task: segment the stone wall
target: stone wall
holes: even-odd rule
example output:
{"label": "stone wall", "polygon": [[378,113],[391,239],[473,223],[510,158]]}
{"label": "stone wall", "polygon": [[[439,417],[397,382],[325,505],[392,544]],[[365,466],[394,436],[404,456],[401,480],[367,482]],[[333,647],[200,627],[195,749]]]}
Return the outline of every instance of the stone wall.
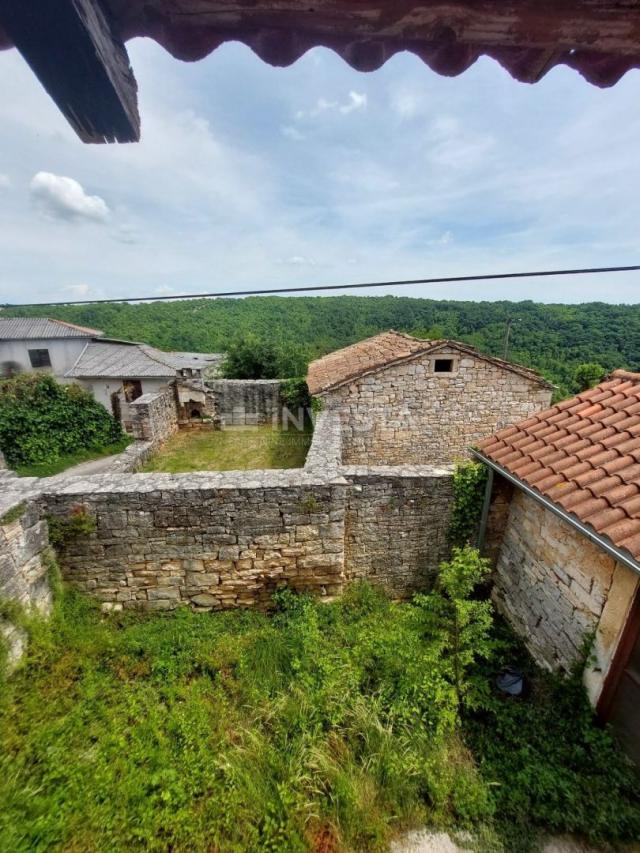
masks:
{"label": "stone wall", "polygon": [[449,554],[447,535],[452,499],[452,476],[449,472],[424,466],[390,468],[382,467],[346,467],[341,470],[351,485],[348,492],[345,525],[345,563],[348,579],[364,578],[382,585],[395,597],[404,597],[431,586],[439,565]]}
{"label": "stone wall", "polygon": [[[45,614],[49,612],[51,605],[51,592],[48,582],[46,553],[48,546],[48,535],[47,522],[42,519],[41,507],[34,501],[13,501],[2,502],[2,515],[0,519],[0,602],[8,601],[15,603],[28,612],[34,610]],[[7,646],[9,669],[13,668],[20,658],[25,648],[26,638],[23,630],[6,618],[0,617],[0,637]]]}
{"label": "stone wall", "polygon": [[299,471],[257,471],[213,474],[154,474],[96,477],[90,490],[84,481],[74,491],[73,483],[45,498],[49,512],[63,516],[82,505],[97,524],[94,533],[69,545],[60,556],[65,579],[114,608],[171,609],[182,603],[203,609],[267,605],[275,589],[282,585],[330,596],[341,593],[344,581],[344,519],[347,483],[341,478],[306,475]]}
{"label": "stone wall", "polygon": [[567,672],[578,659],[585,637],[596,630],[607,599],[617,565],[613,558],[561,519],[521,491],[515,489],[496,567],[494,593],[497,606],[524,639],[530,651],[539,663],[551,669]]}
{"label": "stone wall", "polygon": [[123,457],[120,468],[90,477],[63,475],[43,480],[23,480],[6,473],[7,493],[15,503],[21,495],[38,506],[42,517],[49,513],[65,517],[82,506],[95,521],[95,531],[68,544],[59,557],[65,579],[100,599],[107,608],[171,609],[185,603],[197,608],[266,606],[277,586],[286,585],[330,597],[341,592],[346,581],[364,577],[384,585],[397,598],[428,587],[440,561],[447,557],[446,535],[451,501],[451,472],[427,466],[366,468],[341,466],[341,431],[339,417],[324,411],[317,419],[312,445],[304,469],[180,474],[126,474],[126,467],[153,447],[153,442],[136,442]]}
{"label": "stone wall", "polygon": [[177,406],[174,387],[170,386],[158,392],[144,394],[129,404],[129,412],[131,419],[131,434],[138,440],[157,444],[164,441],[178,430],[178,419]]}
{"label": "stone wall", "polygon": [[206,380],[206,387],[214,395],[216,418],[220,419],[223,426],[241,426],[271,423],[279,421],[281,408],[280,395],[281,382],[277,380]]}
{"label": "stone wall", "polygon": [[[525,418],[549,405],[551,390],[522,375],[452,348],[439,350],[436,356],[424,354],[414,360],[390,367],[376,373],[363,376],[323,396],[327,410],[339,413],[342,421],[344,445],[343,461],[347,464],[421,464],[446,465],[467,454],[468,447],[502,426]],[[454,369],[451,373],[434,373],[434,359],[452,358]]]}

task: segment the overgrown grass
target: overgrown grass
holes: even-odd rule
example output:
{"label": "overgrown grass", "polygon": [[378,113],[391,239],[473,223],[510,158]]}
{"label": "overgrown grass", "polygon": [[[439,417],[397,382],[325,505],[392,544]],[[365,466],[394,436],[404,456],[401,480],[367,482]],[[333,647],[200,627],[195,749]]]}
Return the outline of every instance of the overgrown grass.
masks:
{"label": "overgrown grass", "polygon": [[20,465],[16,467],[16,472],[19,476],[30,477],[44,477],[53,476],[75,465],[120,453],[131,443],[132,439],[128,436],[123,436],[121,440],[104,447],[83,449],[76,452],[64,455],[53,461],[37,463],[28,465]]}
{"label": "overgrown grass", "polygon": [[640,834],[638,779],[606,734],[595,727],[582,693],[572,684],[563,686],[537,672],[531,699],[506,701],[489,689],[503,658],[521,654],[510,643],[496,642],[493,659],[472,674],[485,684],[484,701],[460,720],[454,688],[442,663],[447,651],[444,637],[433,630],[433,617],[422,604],[394,604],[365,584],[352,588],[342,600],[326,606],[285,593],[274,616],[245,612],[197,615],[183,609],[163,617],[103,616],[95,604],[74,593],[65,594],[49,626],[40,625],[32,638],[29,663],[0,688],[0,849],[18,853],[29,850],[282,851],[382,850],[402,828],[424,824],[472,829],[495,849],[512,852],[532,843],[539,829],[572,830],[600,839],[635,838]]}
{"label": "overgrown grass", "polygon": [[254,427],[230,428],[219,431],[207,428],[182,430],[173,435],[141,470],[173,473],[203,470],[218,471],[255,469],[298,468],[303,466],[311,441],[312,435],[310,430],[300,431],[293,429],[286,431],[274,429],[269,424]]}

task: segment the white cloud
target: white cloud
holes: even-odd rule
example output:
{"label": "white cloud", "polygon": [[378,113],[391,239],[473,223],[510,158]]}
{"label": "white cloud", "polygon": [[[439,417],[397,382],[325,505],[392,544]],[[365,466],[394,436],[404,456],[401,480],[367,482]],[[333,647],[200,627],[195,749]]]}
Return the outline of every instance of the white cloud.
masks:
{"label": "white cloud", "polygon": [[341,102],[320,97],[316,102],[315,106],[308,110],[298,110],[295,115],[296,120],[303,120],[308,118],[313,119],[324,113],[331,112],[347,115],[353,112],[366,109],[368,100],[366,93],[360,93],[351,89],[345,102]]}
{"label": "white cloud", "polygon": [[278,263],[290,266],[299,266],[297,267],[308,266],[313,267],[317,266],[317,261],[311,257],[300,255],[296,255],[283,259],[279,259]]}
{"label": "white cloud", "polygon": [[288,125],[281,128],[282,135],[286,137],[295,141],[301,141],[305,139],[305,135],[293,126]]}
{"label": "white cloud", "polygon": [[391,106],[395,113],[402,119],[412,119],[424,112],[425,100],[421,95],[409,90],[401,90],[393,93],[391,97]]}
{"label": "white cloud", "polygon": [[81,297],[88,297],[91,293],[91,287],[85,283],[80,284],[72,285],[63,288],[74,296]]}
{"label": "white cloud", "polygon": [[113,238],[119,242],[131,245],[133,245],[139,242],[139,235],[137,229],[133,226],[124,222],[118,226],[113,232]]}
{"label": "white cloud", "polygon": [[8,175],[0,173],[0,190],[9,188],[11,185],[11,181]]}
{"label": "white cloud", "polygon": [[30,190],[32,196],[46,213],[54,217],[69,220],[78,220],[83,219],[96,222],[104,222],[108,219],[110,211],[105,201],[100,196],[88,195],[80,183],[72,178],[41,171],[34,175],[30,183]]}
{"label": "white cloud", "polygon": [[359,93],[353,90],[349,92],[349,98],[347,103],[340,106],[339,111],[343,114],[348,114],[354,111],[366,109],[367,103],[367,97],[366,93]]}

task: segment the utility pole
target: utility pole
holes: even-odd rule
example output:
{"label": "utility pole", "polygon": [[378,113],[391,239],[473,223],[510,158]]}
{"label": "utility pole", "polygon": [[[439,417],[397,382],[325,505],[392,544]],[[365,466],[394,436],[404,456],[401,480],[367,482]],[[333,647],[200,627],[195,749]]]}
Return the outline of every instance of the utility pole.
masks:
{"label": "utility pole", "polygon": [[511,328],[514,322],[519,322],[521,318],[508,318],[506,325],[505,339],[504,346],[504,353],[503,357],[506,362],[508,359],[509,346],[510,338]]}

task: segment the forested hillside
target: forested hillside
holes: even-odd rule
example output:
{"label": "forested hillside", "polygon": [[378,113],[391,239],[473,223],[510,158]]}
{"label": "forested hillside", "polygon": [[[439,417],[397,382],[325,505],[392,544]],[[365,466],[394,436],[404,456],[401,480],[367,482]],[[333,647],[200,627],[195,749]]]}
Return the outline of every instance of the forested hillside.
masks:
{"label": "forested hillside", "polygon": [[234,340],[250,335],[277,345],[281,353],[281,363],[288,373],[302,373],[307,360],[381,331],[392,328],[426,337],[445,337],[463,340],[490,354],[502,356],[507,320],[513,319],[509,358],[537,369],[559,386],[562,395],[575,390],[575,369],[580,363],[599,362],[607,371],[618,367],[640,370],[640,305],[613,305],[593,302],[580,305],[547,305],[530,302],[453,302],[390,296],[376,297],[339,296],[335,297],[258,297],[242,299],[190,300],[171,303],[126,304],[7,310],[4,314],[50,316],[98,328],[112,336],[144,341],[164,349],[225,351]]}

